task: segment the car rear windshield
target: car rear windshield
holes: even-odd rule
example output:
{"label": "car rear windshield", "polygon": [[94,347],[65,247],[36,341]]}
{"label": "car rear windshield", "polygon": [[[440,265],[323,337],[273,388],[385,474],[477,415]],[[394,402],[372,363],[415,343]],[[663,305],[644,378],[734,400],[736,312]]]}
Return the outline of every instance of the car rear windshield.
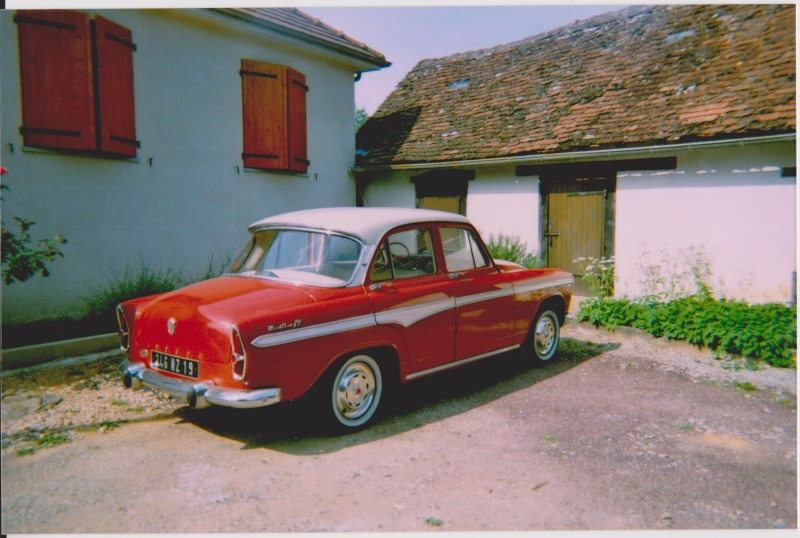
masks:
{"label": "car rear windshield", "polygon": [[361,255],[362,246],[358,241],[345,236],[323,232],[282,228],[261,230],[253,234],[243,251],[232,263],[229,273],[267,278],[322,287],[336,287],[344,285],[351,280]]}

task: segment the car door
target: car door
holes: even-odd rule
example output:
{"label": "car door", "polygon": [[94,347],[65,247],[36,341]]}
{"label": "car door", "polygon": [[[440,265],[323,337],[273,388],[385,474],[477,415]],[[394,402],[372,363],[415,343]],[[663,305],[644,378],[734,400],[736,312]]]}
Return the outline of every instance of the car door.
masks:
{"label": "car door", "polygon": [[406,343],[412,374],[444,365],[453,362],[455,343],[455,298],[451,281],[440,267],[436,258],[431,227],[418,226],[401,228],[390,232],[380,245],[370,268],[367,284],[367,293],[372,302],[378,324],[391,325],[402,333]]}
{"label": "car door", "polygon": [[467,359],[510,347],[514,338],[514,291],[512,283],[494,266],[474,231],[466,227],[442,226],[440,231],[448,277],[453,284],[457,307],[456,326],[456,361]]}

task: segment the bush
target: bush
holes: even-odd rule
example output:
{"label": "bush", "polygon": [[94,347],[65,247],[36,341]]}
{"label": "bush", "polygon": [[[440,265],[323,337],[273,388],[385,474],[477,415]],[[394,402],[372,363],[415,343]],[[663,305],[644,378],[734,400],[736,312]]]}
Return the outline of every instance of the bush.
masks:
{"label": "bush", "polygon": [[507,236],[502,234],[496,237],[491,235],[486,246],[493,259],[507,261],[519,264],[529,269],[542,267],[545,265],[536,252],[532,251],[528,251],[527,244],[521,241],[518,236]]}
{"label": "bush", "polygon": [[116,319],[114,313],[117,305],[122,302],[133,299],[175,290],[184,284],[183,280],[171,270],[159,271],[148,268],[142,263],[134,273],[127,268],[121,276],[117,275],[107,287],[88,297],[85,301],[88,311],[88,317],[104,317]]}
{"label": "bush", "polygon": [[742,301],[718,300],[709,297],[691,296],[666,302],[636,303],[626,299],[590,299],[583,302],[577,315],[577,321],[584,321],[612,330],[618,326],[626,326],[644,330],[655,336],[682,341],[710,349],[719,356],[734,355],[765,361],[776,367],[796,367],[797,327],[796,308],[774,303],[759,305],[752,305]]}
{"label": "bush", "polygon": [[136,270],[127,269],[120,275],[114,275],[109,284],[84,299],[85,313],[80,319],[67,318],[48,319],[3,326],[3,349],[111,333],[118,330],[115,312],[117,304],[128,300],[171,291],[188,284],[218,276],[224,272],[227,261],[215,263],[212,257],[206,270],[195,278],[183,278],[172,270],[156,270],[146,267],[143,262]]}

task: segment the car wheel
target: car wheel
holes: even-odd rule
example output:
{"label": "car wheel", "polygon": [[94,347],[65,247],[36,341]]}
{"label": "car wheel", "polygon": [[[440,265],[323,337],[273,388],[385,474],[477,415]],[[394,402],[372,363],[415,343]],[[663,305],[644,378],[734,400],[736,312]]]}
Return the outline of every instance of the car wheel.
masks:
{"label": "car wheel", "polygon": [[532,326],[529,334],[524,344],[524,349],[525,355],[529,357],[534,364],[541,365],[551,362],[556,353],[560,338],[560,325],[558,315],[552,310],[546,310],[538,314]]}
{"label": "car wheel", "polygon": [[366,355],[357,355],[348,359],[339,367],[331,385],[330,401],[335,427],[340,430],[351,430],[366,425],[374,415],[379,405],[383,390],[383,381],[380,367],[374,359]]}

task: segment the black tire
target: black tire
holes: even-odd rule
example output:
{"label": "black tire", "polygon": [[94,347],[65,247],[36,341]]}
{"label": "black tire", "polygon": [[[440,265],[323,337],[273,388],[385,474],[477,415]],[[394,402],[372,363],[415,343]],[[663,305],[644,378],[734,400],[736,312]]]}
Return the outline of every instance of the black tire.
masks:
{"label": "black tire", "polygon": [[541,366],[549,363],[554,362],[557,350],[560,340],[560,326],[559,317],[555,311],[547,309],[538,313],[532,325],[529,333],[523,345],[523,353],[526,358],[536,366]]}
{"label": "black tire", "polygon": [[378,362],[368,355],[364,354],[360,354],[350,357],[333,370],[334,375],[329,377],[326,390],[329,422],[333,427],[334,431],[343,432],[355,431],[366,426],[374,417],[381,401],[384,387],[382,372]]}

